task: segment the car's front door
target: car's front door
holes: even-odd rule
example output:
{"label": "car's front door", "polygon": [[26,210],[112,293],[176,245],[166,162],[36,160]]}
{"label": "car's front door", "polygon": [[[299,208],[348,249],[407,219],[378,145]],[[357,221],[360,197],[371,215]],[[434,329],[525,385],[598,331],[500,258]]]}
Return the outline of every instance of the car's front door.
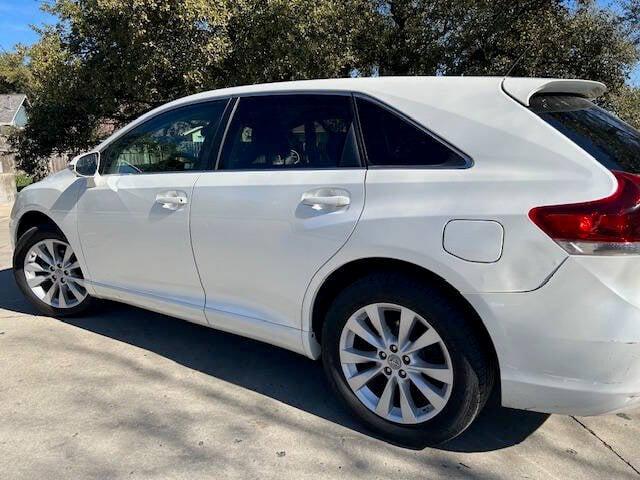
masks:
{"label": "car's front door", "polygon": [[209,164],[209,153],[217,150],[215,142],[227,100],[222,100],[183,106],[155,116],[121,136],[103,150],[101,156],[101,173],[95,178],[95,186],[87,188],[80,196],[78,208],[78,229],[91,283],[97,294],[168,313],[197,322],[206,323],[203,312],[204,295],[193,256],[189,231],[189,217],[194,183]]}
{"label": "car's front door", "polygon": [[204,173],[197,181],[193,196],[191,226],[194,252],[206,294],[206,315],[212,325],[225,330],[240,331],[249,336],[260,337],[259,330],[250,331],[259,322],[282,326],[278,333],[271,331],[269,341],[278,343],[277,335],[286,335],[288,326],[292,336],[300,328],[301,308],[305,291],[312,277],[345,243],[354,229],[364,205],[364,186],[366,171],[360,161],[351,95],[346,94],[288,94],[243,97],[239,99],[225,136],[216,171]]}

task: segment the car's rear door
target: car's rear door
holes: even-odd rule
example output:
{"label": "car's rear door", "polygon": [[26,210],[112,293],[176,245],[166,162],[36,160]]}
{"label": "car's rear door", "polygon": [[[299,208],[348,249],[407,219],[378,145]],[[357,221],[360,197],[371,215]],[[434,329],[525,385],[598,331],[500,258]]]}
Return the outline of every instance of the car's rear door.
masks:
{"label": "car's rear door", "polygon": [[206,314],[210,323],[216,327],[260,337],[252,328],[260,321],[295,329],[300,328],[301,308],[305,291],[315,272],[343,246],[353,231],[364,206],[364,186],[366,170],[360,163],[353,100],[350,94],[307,94],[248,95],[239,99],[225,135],[216,170],[200,176],[194,190],[191,215],[191,228],[194,253],[206,295]]}
{"label": "car's rear door", "polygon": [[80,196],[78,208],[78,229],[91,280],[97,294],[168,313],[197,322],[206,323],[203,311],[204,295],[193,257],[189,231],[189,220],[193,187],[200,174],[210,166],[210,151],[217,151],[215,144],[228,99],[184,106],[159,114],[116,139],[101,152],[101,173],[95,178],[95,186],[86,189]]}

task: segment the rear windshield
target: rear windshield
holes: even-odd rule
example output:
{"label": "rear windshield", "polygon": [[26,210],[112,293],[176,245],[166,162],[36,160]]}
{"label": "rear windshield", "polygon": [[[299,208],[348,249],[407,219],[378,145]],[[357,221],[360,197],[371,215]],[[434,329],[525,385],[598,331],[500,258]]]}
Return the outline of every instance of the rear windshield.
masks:
{"label": "rear windshield", "polygon": [[580,97],[565,95],[539,95],[532,98],[530,108],[543,119],[573,141],[606,167],[612,170],[619,170],[631,173],[640,173],[640,132],[624,122],[611,113],[595,105],[590,101]]}

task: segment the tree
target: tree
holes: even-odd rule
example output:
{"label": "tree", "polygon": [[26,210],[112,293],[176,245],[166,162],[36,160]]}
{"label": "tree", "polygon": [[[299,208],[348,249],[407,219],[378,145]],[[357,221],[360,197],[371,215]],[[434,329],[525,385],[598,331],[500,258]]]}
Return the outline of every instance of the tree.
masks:
{"label": "tree", "polygon": [[639,130],[640,130],[640,88],[635,88],[626,86],[610,97],[609,106],[618,116]]}
{"label": "tree", "polygon": [[573,9],[560,0],[448,0],[434,1],[395,0],[384,2],[381,9],[387,12],[382,47],[372,61],[378,64],[381,74],[408,75],[426,74],[467,75],[504,75],[518,58],[522,57],[512,74],[517,75],[588,78],[603,81],[615,90],[623,85],[630,66],[638,60],[637,52],[619,25],[619,18],[609,11],[600,10],[591,2],[583,2]]}
{"label": "tree", "polygon": [[623,24],[629,36],[636,46],[640,45],[640,0],[623,0],[621,7],[623,12],[621,18]]}
{"label": "tree", "polygon": [[369,46],[376,45],[376,37],[382,26],[376,3],[369,0],[240,0],[229,3],[229,17],[228,25],[229,53],[223,64],[223,83],[231,85],[316,78],[347,77],[356,69],[370,70],[370,66],[362,53]]}
{"label": "tree", "polygon": [[28,93],[31,81],[31,74],[27,62],[27,55],[28,49],[22,45],[18,45],[14,52],[5,52],[0,54],[0,94],[5,93]]}
{"label": "tree", "polygon": [[106,125],[121,126],[145,111],[169,100],[200,91],[237,84],[323,76],[347,75],[352,67],[357,64],[349,40],[349,19],[360,17],[358,32],[365,32],[364,23],[374,16],[355,6],[370,8],[366,0],[276,1],[247,0],[231,1],[203,0],[173,1],[153,0],[57,0],[45,8],[59,19],[58,24],[41,32],[41,40],[32,49],[30,66],[33,73],[34,92],[31,99],[31,122],[14,140],[18,147],[20,167],[31,172],[52,152],[78,152],[97,142]]}
{"label": "tree", "polygon": [[[640,87],[631,88],[627,86],[620,91],[612,100],[611,105],[618,115],[633,125],[640,130]],[[640,0],[625,0],[622,5],[623,12],[622,17],[622,24],[628,36],[637,48],[640,48]]]}
{"label": "tree", "polygon": [[31,122],[15,139],[20,167],[32,173],[51,152],[78,152],[96,143],[107,126],[118,127],[156,105],[190,93],[232,85],[283,80],[358,75],[503,75],[520,58],[512,74],[588,78],[605,82],[612,92],[603,102],[633,121],[637,118],[634,91],[624,84],[633,65],[638,61],[637,26],[638,0],[620,0],[619,8],[602,10],[593,0],[570,2],[559,0],[249,0],[53,0],[44,7],[58,19],[57,24],[40,31],[40,41],[30,50],[28,66],[31,101]]}
{"label": "tree", "polygon": [[214,2],[191,0],[187,2],[176,2],[129,0],[95,0],[83,1],[59,0],[43,7],[59,19],[58,24],[40,31],[41,39],[32,49],[30,64],[33,84],[29,124],[13,141],[18,145],[18,165],[28,172],[43,173],[36,168],[53,152],[76,153],[97,142],[100,134],[109,125],[116,127],[129,121],[142,112],[168,100],[200,89],[203,81],[220,59],[225,46],[225,9]]}

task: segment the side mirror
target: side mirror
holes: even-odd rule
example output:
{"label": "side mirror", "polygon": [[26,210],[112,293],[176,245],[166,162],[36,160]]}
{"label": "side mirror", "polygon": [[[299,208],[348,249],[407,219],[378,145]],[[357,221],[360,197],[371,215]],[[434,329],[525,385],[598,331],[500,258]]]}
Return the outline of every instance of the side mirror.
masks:
{"label": "side mirror", "polygon": [[78,177],[94,177],[98,173],[100,161],[100,156],[98,152],[94,152],[86,154],[77,157],[72,161],[71,165],[74,172]]}

